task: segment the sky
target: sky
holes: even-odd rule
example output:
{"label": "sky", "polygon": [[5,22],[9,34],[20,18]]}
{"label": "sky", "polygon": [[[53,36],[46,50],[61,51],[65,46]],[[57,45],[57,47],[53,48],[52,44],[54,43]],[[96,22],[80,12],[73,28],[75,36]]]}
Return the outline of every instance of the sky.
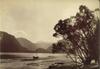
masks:
{"label": "sky", "polygon": [[94,10],[94,9],[99,7],[99,0],[0,0],[0,31],[4,31],[9,33],[13,35],[18,38],[20,37],[25,38],[33,42],[43,41],[46,42],[55,42],[59,39],[52,36],[52,35],[54,32],[53,28],[56,23],[61,19],[65,19],[71,16],[74,16],[78,11],[78,7],[81,5],[86,5],[89,9]]}

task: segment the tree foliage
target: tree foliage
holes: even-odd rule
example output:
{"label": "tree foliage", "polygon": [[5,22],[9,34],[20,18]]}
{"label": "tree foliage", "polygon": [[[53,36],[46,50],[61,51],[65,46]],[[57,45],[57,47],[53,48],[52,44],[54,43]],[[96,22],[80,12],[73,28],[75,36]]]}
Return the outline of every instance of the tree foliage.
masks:
{"label": "tree foliage", "polygon": [[74,54],[74,50],[72,48],[72,44],[68,41],[64,40],[60,40],[56,43],[53,43],[52,46],[52,52],[55,53],[65,53],[65,49],[66,50],[71,54]]}
{"label": "tree foliage", "polygon": [[[63,40],[70,41],[72,44],[72,48],[75,52],[78,57],[79,57],[80,61],[81,62],[85,64],[90,64],[91,60],[94,59],[95,59],[97,62],[99,57],[98,55],[98,51],[99,47],[98,49],[99,45],[98,42],[99,38],[98,40],[99,34],[98,36],[99,24],[99,19],[96,19],[93,13],[96,11],[100,10],[98,9],[94,9],[96,10],[92,11],[89,9],[84,5],[80,5],[79,10],[78,14],[77,12],[76,15],[66,19],[62,20],[60,19],[56,25],[55,25],[54,29],[56,33],[53,34],[54,37],[55,35],[55,37],[59,35],[63,37]],[[62,46],[61,44],[60,46]],[[66,53],[66,50],[65,51]]]}

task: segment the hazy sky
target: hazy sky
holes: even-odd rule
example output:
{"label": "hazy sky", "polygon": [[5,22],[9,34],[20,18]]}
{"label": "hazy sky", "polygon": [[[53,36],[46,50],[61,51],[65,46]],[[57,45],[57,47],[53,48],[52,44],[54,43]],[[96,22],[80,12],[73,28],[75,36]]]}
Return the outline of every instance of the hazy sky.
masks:
{"label": "hazy sky", "polygon": [[98,1],[100,0],[0,0],[0,31],[5,31],[16,36],[17,37],[22,37],[27,38],[27,39],[32,41],[33,42],[42,41],[49,42],[53,42],[57,40],[57,38],[52,37],[52,35],[54,32],[53,28],[56,23],[57,23],[59,19],[64,19],[69,17],[75,15],[78,10],[79,5],[83,4],[88,6],[90,9],[94,9],[98,7],[99,7],[99,3]]}

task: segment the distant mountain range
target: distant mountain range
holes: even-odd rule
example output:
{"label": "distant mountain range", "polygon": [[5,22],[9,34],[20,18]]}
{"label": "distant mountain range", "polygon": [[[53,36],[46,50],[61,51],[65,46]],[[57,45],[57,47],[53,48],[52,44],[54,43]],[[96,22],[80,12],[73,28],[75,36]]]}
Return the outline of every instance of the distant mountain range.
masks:
{"label": "distant mountain range", "polygon": [[22,47],[27,48],[29,50],[33,50],[33,51],[37,49],[37,46],[36,48],[35,43],[33,43],[30,41],[24,38],[17,38],[18,42],[20,43]]}
{"label": "distant mountain range", "polygon": [[33,43],[30,41],[24,38],[16,38],[16,37],[12,35],[7,33],[7,32],[0,31],[0,52],[32,52],[45,53],[50,53],[51,51],[47,49],[52,45],[52,43],[48,43],[44,42]]}
{"label": "distant mountain range", "polygon": [[52,43],[40,41],[35,44],[38,48],[41,48],[46,49],[52,45]]}

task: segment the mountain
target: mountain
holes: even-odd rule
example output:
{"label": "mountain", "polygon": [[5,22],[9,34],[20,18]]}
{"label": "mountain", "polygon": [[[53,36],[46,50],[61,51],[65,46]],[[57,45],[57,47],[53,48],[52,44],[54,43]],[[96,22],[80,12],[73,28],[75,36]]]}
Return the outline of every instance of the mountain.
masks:
{"label": "mountain", "polygon": [[7,33],[7,32],[0,31],[0,52],[33,52],[31,51],[30,51],[27,49],[21,46],[21,44],[17,41],[16,37],[12,35]]}
{"label": "mountain", "polygon": [[51,53],[47,50],[42,48],[39,48],[34,51],[37,53]]}
{"label": "mountain", "polygon": [[50,46],[45,50],[48,50],[51,54],[52,52],[52,45]]}
{"label": "mountain", "polygon": [[39,48],[41,48],[46,49],[52,45],[53,44],[48,42],[44,42],[40,41],[42,42],[37,42],[35,45]]}
{"label": "mountain", "polygon": [[25,38],[17,38],[18,42],[22,45],[21,46],[26,48],[31,51],[35,51],[37,48],[35,44],[36,43],[33,43],[27,39]]}
{"label": "mountain", "polygon": [[[42,54],[44,50],[44,53],[48,53],[52,53],[52,48],[51,50],[52,46],[52,43],[46,42],[44,42],[40,41],[42,42],[37,42],[36,45],[39,49],[38,49],[35,51],[42,52]],[[39,50],[40,50],[41,51],[39,51]]]}
{"label": "mountain", "polygon": [[50,52],[47,48],[52,45],[51,43],[43,42],[41,42],[33,43],[25,38],[17,38],[18,41],[21,45],[22,46],[28,49],[29,50],[33,51],[37,53],[46,53]]}

